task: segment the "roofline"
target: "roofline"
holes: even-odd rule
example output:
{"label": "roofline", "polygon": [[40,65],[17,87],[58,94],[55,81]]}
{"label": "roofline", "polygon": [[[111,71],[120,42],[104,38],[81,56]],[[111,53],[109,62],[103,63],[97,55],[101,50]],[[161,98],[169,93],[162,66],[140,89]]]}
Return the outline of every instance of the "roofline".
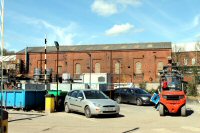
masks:
{"label": "roofline", "polygon": [[[106,49],[88,50],[68,50],[70,51],[65,50],[61,51],[63,50],[59,50],[59,52],[78,52],[82,51],[81,52],[85,51],[89,52],[87,51],[116,51],[121,50],[119,51],[135,50],[148,50],[155,49],[153,50],[158,49],[172,49],[171,44],[173,43],[169,42],[146,42],[144,43],[123,43],[119,44],[121,43],[117,44],[101,44],[93,45],[95,44],[89,45],[60,45],[60,47],[81,47],[81,46],[83,47],[88,46],[92,47],[101,46],[105,46],[112,45],[110,46],[117,45],[140,45],[151,44],[155,44],[164,43],[170,45],[170,47],[165,48],[159,47],[161,48],[139,48],[137,49],[138,48],[134,49],[111,49],[113,50],[109,49],[110,50]],[[25,52],[25,49],[21,50],[17,52],[16,51],[16,55],[21,54]],[[29,48],[36,48],[41,49],[46,47],[44,46],[40,46],[38,47],[26,47]],[[29,51],[29,53],[42,53],[44,52],[39,52]],[[55,50],[51,51],[48,53],[52,53],[56,52],[56,50],[54,51]],[[51,47],[56,47],[54,46],[47,46],[47,49]]]}

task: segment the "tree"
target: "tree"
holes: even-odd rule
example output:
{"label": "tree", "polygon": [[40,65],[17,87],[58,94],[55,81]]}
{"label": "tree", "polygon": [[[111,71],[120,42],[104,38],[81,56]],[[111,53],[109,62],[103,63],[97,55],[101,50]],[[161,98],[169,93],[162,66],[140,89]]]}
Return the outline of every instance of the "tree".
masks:
{"label": "tree", "polygon": [[[3,51],[3,56],[10,55],[16,54],[15,53],[15,51],[8,51],[8,50],[4,48]],[[0,50],[0,55],[1,53],[1,48]]]}

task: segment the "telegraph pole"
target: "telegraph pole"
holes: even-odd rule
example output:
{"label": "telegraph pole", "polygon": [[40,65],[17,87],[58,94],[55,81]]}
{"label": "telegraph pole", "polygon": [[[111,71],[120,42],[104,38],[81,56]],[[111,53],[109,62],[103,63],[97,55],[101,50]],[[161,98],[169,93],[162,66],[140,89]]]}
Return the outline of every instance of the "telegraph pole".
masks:
{"label": "telegraph pole", "polygon": [[47,35],[45,35],[45,90],[47,90],[47,74],[46,67],[47,61],[46,56],[47,42]]}
{"label": "telegraph pole", "polygon": [[[3,109],[2,111],[3,105],[3,57],[4,43],[4,0],[1,0],[1,55],[2,59],[1,70],[1,122],[3,121]],[[2,133],[3,129],[3,125],[1,124],[1,130],[0,130]]]}

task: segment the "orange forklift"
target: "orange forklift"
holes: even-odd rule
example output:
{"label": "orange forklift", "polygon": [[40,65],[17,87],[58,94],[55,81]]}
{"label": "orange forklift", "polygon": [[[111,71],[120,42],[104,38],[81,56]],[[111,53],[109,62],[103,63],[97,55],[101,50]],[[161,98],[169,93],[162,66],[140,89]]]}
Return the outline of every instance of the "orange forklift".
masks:
{"label": "orange forklift", "polygon": [[167,112],[173,114],[180,112],[182,117],[187,115],[186,112],[186,85],[187,83],[183,81],[183,76],[178,69],[178,68],[174,62],[173,64],[171,60],[169,60],[168,65],[167,67],[166,65],[160,73],[160,91],[159,98],[160,96],[159,107],[159,112],[160,116],[164,116]]}

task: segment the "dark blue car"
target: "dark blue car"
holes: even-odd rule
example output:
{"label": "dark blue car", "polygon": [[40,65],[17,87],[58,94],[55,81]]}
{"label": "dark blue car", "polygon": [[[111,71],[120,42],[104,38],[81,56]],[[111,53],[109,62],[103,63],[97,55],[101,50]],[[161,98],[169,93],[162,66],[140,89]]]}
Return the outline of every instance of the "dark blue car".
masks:
{"label": "dark blue car", "polygon": [[151,104],[150,100],[151,98],[151,94],[144,90],[139,88],[119,88],[115,90],[114,93],[114,100],[115,100],[119,103],[130,103],[135,104],[139,106],[143,105],[147,105]]}

